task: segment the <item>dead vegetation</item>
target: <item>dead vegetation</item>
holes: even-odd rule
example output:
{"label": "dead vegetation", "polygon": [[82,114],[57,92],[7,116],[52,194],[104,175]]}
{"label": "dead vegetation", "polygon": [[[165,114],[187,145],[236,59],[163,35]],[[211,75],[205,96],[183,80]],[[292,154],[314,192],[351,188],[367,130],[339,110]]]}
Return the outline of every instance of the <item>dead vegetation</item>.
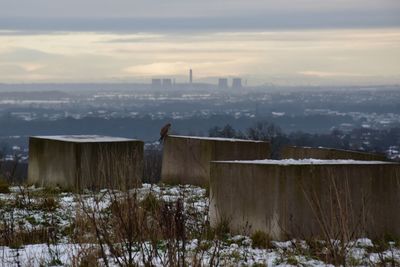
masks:
{"label": "dead vegetation", "polygon": [[[84,244],[89,241],[98,245],[98,255],[106,266],[111,260],[121,266],[134,266],[140,258],[140,263],[144,266],[151,266],[158,263],[164,266],[185,266],[190,265],[199,266],[203,264],[204,251],[201,247],[204,243],[199,244],[197,248],[189,252],[187,246],[191,240],[211,240],[210,246],[215,247],[209,261],[210,265],[214,265],[215,258],[218,252],[218,238],[222,234],[215,230],[211,232],[207,219],[203,216],[204,220],[200,222],[190,223],[194,219],[185,207],[185,194],[172,201],[165,201],[158,198],[151,192],[143,197],[138,196],[138,191],[122,192],[108,190],[99,198],[94,197],[94,202],[89,204],[83,199],[78,200],[82,212],[77,218],[74,231],[77,238],[74,242]],[[101,205],[106,198],[109,204],[105,207]]]}
{"label": "dead vegetation", "polygon": [[[366,224],[369,218],[367,212],[368,196],[363,194],[357,200],[351,191],[351,187],[349,183],[349,179],[345,174],[341,179],[337,179],[328,173],[324,180],[324,193],[322,193],[315,188],[311,187],[305,188],[303,184],[300,184],[305,198],[312,212],[313,220],[317,222],[317,227],[315,235],[321,237],[317,240],[309,240],[311,250],[315,256],[324,261],[336,265],[346,265],[349,253],[355,244],[353,241],[364,236]],[[313,177],[313,171],[309,176]]]}
{"label": "dead vegetation", "polygon": [[5,194],[10,193],[9,187],[9,183],[3,178],[0,175],[0,193],[1,193]]}
{"label": "dead vegetation", "polygon": [[[205,198],[205,189],[198,197],[186,191],[184,186],[174,187],[151,187],[147,190],[136,189],[125,192],[105,189],[100,192],[86,192],[85,194],[63,193],[56,190],[27,188],[22,187],[18,190],[11,188],[14,195],[7,200],[2,200],[0,204],[2,208],[0,224],[0,246],[11,247],[17,256],[27,244],[45,244],[49,257],[42,259],[43,265],[55,264],[61,265],[67,262],[73,266],[189,266],[216,266],[237,265],[249,259],[249,251],[253,249],[263,251],[264,255],[275,255],[274,265],[279,263],[299,265],[307,263],[318,262],[341,264],[345,266],[368,265],[397,266],[399,262],[397,257],[399,242],[388,235],[384,240],[374,240],[373,245],[357,244],[351,236],[340,233],[344,228],[339,227],[334,231],[336,240],[315,239],[295,240],[288,242],[275,242],[264,232],[254,232],[251,238],[244,236],[231,236],[229,220],[223,220],[214,229],[209,225],[207,204],[200,210],[195,206],[199,204],[198,198]],[[61,216],[67,212],[63,198],[73,199],[73,214],[60,223]],[[67,260],[60,256],[60,244],[74,244],[74,249],[70,253]],[[162,190],[179,192],[173,197]],[[22,257],[14,257],[13,263],[21,263]],[[341,241],[341,236],[348,237],[348,244]],[[367,255],[375,255],[376,260]],[[260,261],[261,266],[268,263]],[[22,210],[27,212],[21,217]],[[333,185],[332,194],[336,191]],[[354,256],[362,253],[362,257]]]}

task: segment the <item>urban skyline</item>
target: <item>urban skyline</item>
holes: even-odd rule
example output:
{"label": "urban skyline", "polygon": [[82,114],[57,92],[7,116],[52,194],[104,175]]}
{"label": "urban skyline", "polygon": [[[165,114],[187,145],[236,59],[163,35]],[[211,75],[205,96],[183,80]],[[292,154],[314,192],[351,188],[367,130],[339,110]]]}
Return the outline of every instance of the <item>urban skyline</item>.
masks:
{"label": "urban skyline", "polygon": [[[193,73],[193,69],[189,69],[189,73],[188,80],[184,81],[177,82],[175,78],[167,77],[169,76],[152,77],[151,80],[151,89],[165,89],[172,88],[176,85],[185,85],[185,84],[190,86],[196,84],[204,84],[204,82],[196,81]],[[219,89],[229,89],[227,88],[239,89],[243,87],[242,82],[242,78],[236,76],[230,77],[232,81],[230,86],[228,77],[222,77],[218,77],[215,81],[210,83],[217,85]],[[247,79],[246,84],[247,86]]]}

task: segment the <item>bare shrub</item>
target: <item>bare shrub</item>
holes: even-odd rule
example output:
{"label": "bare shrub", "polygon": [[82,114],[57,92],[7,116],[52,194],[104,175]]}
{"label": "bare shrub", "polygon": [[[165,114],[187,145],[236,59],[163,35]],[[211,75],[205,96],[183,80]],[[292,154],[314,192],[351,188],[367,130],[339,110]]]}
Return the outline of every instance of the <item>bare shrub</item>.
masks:
{"label": "bare shrub", "polygon": [[59,204],[56,198],[52,197],[45,197],[41,199],[38,205],[38,209],[46,211],[55,211],[59,206]]}
{"label": "bare shrub", "polygon": [[251,235],[252,243],[252,247],[255,248],[271,248],[271,238],[269,235],[262,231],[256,231]]}
{"label": "bare shrub", "polygon": [[4,193],[5,194],[10,193],[9,186],[9,184],[4,178],[0,177],[0,193]]}
{"label": "bare shrub", "polygon": [[[16,192],[14,198],[11,198],[1,203],[0,222],[0,246],[7,246],[15,251],[15,255],[19,255],[19,251],[23,246],[31,244],[47,244],[48,250],[51,260],[54,263],[60,262],[59,257],[58,245],[62,235],[60,231],[57,219],[53,213],[58,205],[58,200],[51,197],[49,198],[42,198],[32,199],[31,194],[28,189],[20,186],[20,190]],[[32,213],[35,210],[45,212],[47,217],[45,222],[38,223]],[[19,256],[15,258],[14,262],[18,265],[19,261]]]}
{"label": "bare shrub", "polygon": [[[325,253],[319,253],[323,261],[337,265],[346,265],[346,261],[349,250],[354,246],[355,242],[351,242],[364,234],[365,226],[368,217],[367,208],[368,197],[363,194],[360,199],[355,199],[352,195],[348,177],[346,173],[339,179],[335,178],[331,173],[328,173],[323,186],[326,187],[325,197],[321,199],[321,192],[312,187],[307,188],[301,183],[301,188],[308,204],[312,211],[313,219],[317,222],[323,242],[322,249],[319,242],[312,242],[315,248],[322,250],[326,248]],[[313,178],[313,173],[310,174]],[[358,203],[356,206],[354,203]]]}
{"label": "bare shrub", "polygon": [[72,255],[71,265],[74,267],[95,267],[100,266],[100,264],[98,260],[101,256],[101,254],[99,250],[94,246],[81,246],[77,254],[76,255]]}
{"label": "bare shrub", "polygon": [[20,155],[14,155],[12,161],[3,161],[3,153],[2,155],[0,151],[0,177],[1,177],[9,183],[15,183],[22,180],[21,177],[21,170],[19,169],[23,166],[21,166],[21,162]]}
{"label": "bare shrub", "polygon": [[[151,191],[144,195],[140,195],[140,190],[134,189],[127,192],[111,190],[104,190],[100,193],[92,193],[85,196],[79,194],[79,210],[81,211],[74,222],[74,242],[80,243],[82,251],[74,255],[73,262],[84,262],[87,256],[86,247],[88,243],[95,244],[98,252],[96,253],[97,261],[107,266],[113,262],[120,266],[134,266],[138,265],[149,266],[156,264],[166,266],[201,266],[205,263],[203,259],[207,256],[208,261],[207,265],[214,266],[219,265],[219,253],[222,241],[218,239],[227,233],[227,228],[222,226],[218,229],[210,229],[207,217],[192,217],[190,203],[186,202],[184,192],[175,200],[165,201],[159,198],[156,193]],[[94,261],[93,255],[90,255],[90,261]],[[188,243],[192,244],[188,251]]]}
{"label": "bare shrub", "polygon": [[[11,183],[15,182],[18,168],[20,163],[20,156],[16,155],[14,155],[14,160],[11,162],[5,162],[3,154],[0,150],[0,193],[10,193],[9,189],[10,183]],[[6,166],[6,165],[10,165],[11,166]],[[7,164],[3,164],[5,163],[9,163]]]}

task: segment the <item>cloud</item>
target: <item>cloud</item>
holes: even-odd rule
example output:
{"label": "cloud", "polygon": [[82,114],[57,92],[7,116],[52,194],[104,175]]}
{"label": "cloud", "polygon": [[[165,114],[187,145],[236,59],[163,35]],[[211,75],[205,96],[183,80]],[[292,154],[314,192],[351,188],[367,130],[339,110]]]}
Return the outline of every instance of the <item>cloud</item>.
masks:
{"label": "cloud", "polygon": [[358,73],[338,72],[332,72],[314,71],[300,71],[299,74],[307,76],[313,76],[322,78],[329,77],[368,77],[371,75],[367,75]]}
{"label": "cloud", "polygon": [[128,67],[123,69],[123,71],[130,74],[134,76],[150,77],[159,76],[179,76],[187,72],[191,68],[195,69],[197,77],[201,77],[216,76],[220,75],[225,76],[232,76],[241,74],[240,73],[237,66],[244,62],[235,62],[235,60],[228,61],[224,61],[216,60],[212,62],[210,58],[206,58],[210,61],[202,62],[185,62],[181,61],[175,62],[153,62],[155,63],[137,65]]}
{"label": "cloud", "polygon": [[75,0],[15,0],[0,2],[0,29],[20,31],[84,31],[131,32],[216,31],[228,31],[278,29],[360,28],[400,26],[400,0],[332,0],[326,1],[304,0],[282,0],[278,1],[258,0],[204,0],[200,1],[190,0],[153,0],[149,1],[127,0],[112,1],[104,0],[87,0],[83,1]]}
{"label": "cloud", "polygon": [[50,53],[44,52],[36,49],[32,49],[21,47],[8,47],[2,53],[0,49],[0,56],[2,61],[22,62],[31,61],[36,61],[40,60],[53,58],[57,57],[57,55]]}
{"label": "cloud", "polygon": [[17,75],[26,74],[27,72],[23,67],[17,64],[6,64],[2,63],[4,64],[0,64],[0,72],[2,76],[6,77],[10,75],[14,75],[13,76]]}
{"label": "cloud", "polygon": [[127,72],[136,75],[140,76],[169,75],[173,75],[180,74],[184,72],[191,67],[187,63],[183,62],[158,62],[156,63],[152,63],[148,64],[131,66],[123,69],[124,72]]}
{"label": "cloud", "polygon": [[136,17],[159,18],[186,17],[190,18],[197,17],[224,17],[237,16],[245,14],[252,16],[258,14],[270,15],[279,12],[286,11],[291,14],[319,12],[332,13],[349,10],[355,13],[370,10],[378,12],[387,11],[400,8],[399,0],[332,0],[326,1],[304,0],[282,0],[278,1],[270,0],[253,0],[250,2],[247,0],[204,0],[200,1],[194,0],[188,0],[184,1],[178,0],[151,0],[147,1],[135,0],[120,0],[116,1],[102,0],[60,0],[56,1],[52,0],[14,0],[12,1],[2,1],[0,5],[0,17],[44,17],[77,18],[81,17],[94,18],[107,18]]}
{"label": "cloud", "polygon": [[52,77],[48,75],[35,73],[35,72],[44,66],[28,63],[11,64],[5,63],[0,63],[0,80],[7,81],[14,81],[18,82],[31,81],[43,81],[47,80]]}
{"label": "cloud", "polygon": [[77,82],[110,81],[117,78],[127,81],[149,80],[152,76],[173,77],[178,78],[192,68],[198,78],[229,76],[240,76],[252,83],[272,82],[287,83],[292,82],[309,84],[314,81],[336,84],[350,82],[388,82],[399,81],[400,63],[398,59],[400,55],[400,28],[384,28],[380,29],[315,30],[215,32],[177,33],[128,33],[63,32],[35,35],[0,35],[0,54],[2,69],[0,76],[0,82],[30,81],[34,82],[37,77],[41,82],[47,76],[51,82]]}
{"label": "cloud", "polygon": [[158,34],[153,34],[139,33],[137,34],[129,34],[129,37],[123,37],[100,41],[100,42],[107,43],[136,43],[147,42],[151,41],[154,42],[158,42],[164,40],[165,36],[166,35]]}

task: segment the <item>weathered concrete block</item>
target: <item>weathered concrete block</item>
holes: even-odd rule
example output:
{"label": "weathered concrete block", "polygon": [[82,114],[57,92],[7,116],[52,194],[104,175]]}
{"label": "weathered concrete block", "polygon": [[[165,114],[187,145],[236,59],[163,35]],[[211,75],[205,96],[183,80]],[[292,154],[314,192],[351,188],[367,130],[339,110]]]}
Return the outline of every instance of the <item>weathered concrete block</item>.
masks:
{"label": "weathered concrete block", "polygon": [[384,154],[379,154],[369,153],[347,150],[329,148],[317,147],[319,148],[309,147],[286,146],[282,149],[281,154],[281,159],[307,159],[311,158],[318,159],[345,159],[362,160],[371,161],[369,160],[378,161],[386,161],[387,159]]}
{"label": "weathered concrete block", "polygon": [[125,190],[140,185],[143,171],[143,141],[122,138],[78,135],[79,136],[42,136],[30,137],[29,144],[29,153],[28,182],[44,186],[59,186],[64,188],[77,189],[89,188],[89,189],[112,188]]}
{"label": "weathered concrete block", "polygon": [[349,161],[339,160],[288,160],[284,161],[267,160],[263,161],[219,162],[211,162],[210,199],[210,217],[211,223],[214,227],[222,220],[228,221],[233,232],[242,234],[259,230],[265,232],[275,239],[280,240],[288,238],[326,238],[327,233],[333,238],[337,238],[340,232],[346,231],[349,235],[354,232],[360,237],[379,238],[386,234],[400,237],[400,165],[388,162]]}
{"label": "weathered concrete block", "polygon": [[166,138],[164,145],[161,181],[166,183],[181,184],[190,184],[202,186],[208,186],[210,174],[210,161],[217,160],[244,160],[263,159],[270,158],[270,144],[267,142],[247,140],[220,138],[194,137],[184,136],[173,136],[171,135]]}

